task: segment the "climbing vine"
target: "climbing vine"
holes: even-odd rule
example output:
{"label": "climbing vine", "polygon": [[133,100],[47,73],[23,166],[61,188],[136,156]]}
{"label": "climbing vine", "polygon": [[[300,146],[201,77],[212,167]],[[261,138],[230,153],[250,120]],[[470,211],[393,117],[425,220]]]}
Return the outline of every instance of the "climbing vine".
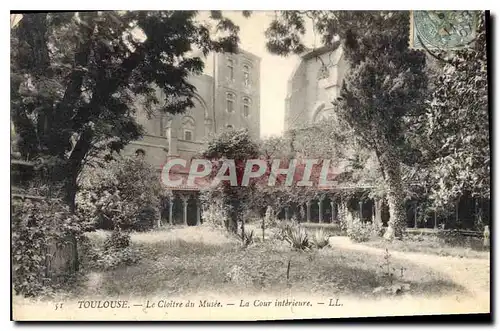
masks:
{"label": "climbing vine", "polygon": [[[47,262],[50,258],[48,251],[49,245],[55,244],[59,247],[68,242],[76,243],[82,234],[82,225],[79,221],[78,217],[70,213],[66,205],[56,200],[27,200],[13,200],[12,207],[12,248],[13,286],[16,294],[30,297],[48,293],[53,290],[55,285],[50,278],[51,271]],[[68,267],[75,271],[78,267],[76,255]]]}

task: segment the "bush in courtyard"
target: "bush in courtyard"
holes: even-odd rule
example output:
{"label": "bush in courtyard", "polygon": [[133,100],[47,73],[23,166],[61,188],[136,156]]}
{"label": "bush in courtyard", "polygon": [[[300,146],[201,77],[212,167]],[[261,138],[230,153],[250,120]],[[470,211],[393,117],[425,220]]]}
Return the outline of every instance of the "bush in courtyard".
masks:
{"label": "bush in courtyard", "polygon": [[277,223],[277,228],[274,235],[274,238],[280,240],[285,240],[289,236],[291,232],[294,227],[298,226],[298,223],[297,223],[293,221],[284,221]]}
{"label": "bush in courtyard", "polygon": [[82,175],[81,188],[76,199],[78,211],[87,219],[91,220],[97,228],[110,229],[117,227],[139,231],[151,229],[156,223],[159,217],[161,186],[157,173],[153,167],[140,158],[136,157],[127,157],[106,163],[104,167],[92,169],[85,169]]}
{"label": "bush in courtyard", "polygon": [[285,240],[290,243],[292,247],[296,249],[303,250],[310,248],[311,244],[308,237],[306,230],[302,227],[298,225],[294,226],[292,226],[288,228],[287,227],[286,233]]}
{"label": "bush in courtyard", "polygon": [[130,235],[127,233],[123,231],[116,229],[108,236],[104,244],[104,249],[107,250],[117,250],[124,249],[130,246]]}
{"label": "bush in courtyard", "polygon": [[[63,244],[69,242],[73,244],[78,242],[82,233],[82,223],[74,214],[70,213],[66,205],[57,200],[13,200],[12,205],[12,249],[11,253],[12,259],[12,280],[15,293],[29,297],[51,293],[55,286],[61,285],[61,278],[57,284],[47,277],[52,270],[48,270],[47,257],[49,246]],[[68,264],[62,272],[68,277],[78,269],[78,258],[74,255],[71,261],[66,261]]]}
{"label": "bush in courtyard", "polygon": [[348,222],[347,227],[347,235],[352,241],[359,242],[363,242],[367,241],[372,237],[373,233],[373,228],[371,223],[364,223],[357,217],[352,217],[352,221]]}
{"label": "bush in courtyard", "polygon": [[215,228],[225,228],[225,225],[228,221],[229,217],[228,213],[230,208],[224,203],[223,198],[217,191],[207,189],[200,192],[200,199],[202,202],[203,208],[202,212],[203,224],[211,226]]}
{"label": "bush in courtyard", "polygon": [[247,247],[254,243],[254,232],[253,230],[251,231],[245,231],[240,235],[239,235],[242,240],[243,244],[243,247]]}
{"label": "bush in courtyard", "polygon": [[113,269],[120,266],[125,265],[132,265],[137,263],[140,259],[140,255],[138,251],[130,246],[123,249],[118,250],[116,249],[106,250],[101,254],[100,254],[95,262],[98,269],[107,270]]}
{"label": "bush in courtyard", "polygon": [[313,237],[313,243],[316,248],[320,249],[324,247],[328,246],[329,242],[329,236],[322,230],[324,229],[318,229],[320,230],[316,230]]}
{"label": "bush in courtyard", "polygon": [[114,229],[107,237],[102,246],[90,245],[86,244],[84,255],[85,253],[86,264],[90,269],[105,270],[110,270],[125,265],[132,265],[138,262],[141,258],[139,252],[135,247],[131,246],[131,241],[129,233],[119,229]]}
{"label": "bush in courtyard", "polygon": [[140,209],[139,210],[137,217],[133,225],[133,229],[137,231],[146,231],[152,228],[156,225],[159,216],[158,212],[158,208],[150,205]]}

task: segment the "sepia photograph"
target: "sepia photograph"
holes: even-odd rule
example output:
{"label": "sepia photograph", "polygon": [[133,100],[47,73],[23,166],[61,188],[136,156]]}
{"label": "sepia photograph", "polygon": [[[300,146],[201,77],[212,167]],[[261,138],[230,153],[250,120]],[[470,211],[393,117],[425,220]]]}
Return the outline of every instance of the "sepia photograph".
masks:
{"label": "sepia photograph", "polygon": [[10,239],[11,321],[224,321],[355,320],[361,318],[385,318],[453,315],[491,322],[490,250],[492,213],[491,196],[491,18],[488,10],[270,10],[266,11],[192,10],[86,10],[78,11],[10,11]]}

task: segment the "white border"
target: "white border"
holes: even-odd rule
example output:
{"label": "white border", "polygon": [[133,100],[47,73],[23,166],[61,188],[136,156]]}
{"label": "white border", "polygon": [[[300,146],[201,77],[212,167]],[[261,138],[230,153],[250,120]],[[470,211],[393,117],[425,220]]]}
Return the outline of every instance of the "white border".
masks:
{"label": "white border", "polygon": [[[222,0],[215,2],[211,2],[199,0],[169,1],[154,1],[150,0],[134,1],[113,1],[89,0],[82,2],[50,1],[31,1],[14,2],[11,6],[18,10],[92,10],[99,9],[103,10],[120,9],[136,10],[153,9],[188,9],[207,10],[211,9],[236,10],[249,9],[254,10],[297,9],[301,10],[312,9],[335,9],[352,10],[369,9],[373,10],[386,9],[416,10],[421,9],[490,9],[493,15],[498,14],[499,1],[471,0],[438,1],[430,0],[422,0],[410,2],[394,1],[313,1],[293,0],[281,1],[255,0],[249,3],[239,2],[232,0]],[[4,157],[0,163],[2,167],[0,173],[2,184],[0,203],[2,212],[3,240],[2,260],[3,264],[2,284],[8,297],[10,290],[10,253],[10,226],[10,184],[10,167],[8,155],[10,154],[10,127],[9,101],[10,71],[7,66],[10,58],[9,42],[10,36],[10,25],[8,31],[6,22],[2,35],[2,68],[5,85],[2,91],[2,99],[5,106],[0,123],[5,126],[5,130],[0,130],[2,136],[0,140],[1,152]],[[3,316],[2,321],[2,330],[9,330],[14,328],[14,324],[8,322],[10,318],[10,300],[1,300]],[[497,28],[499,23],[497,16],[495,21],[492,44],[493,50],[492,54],[497,58],[496,45],[498,38]],[[110,329],[128,327],[123,325],[92,325],[99,329]],[[171,324],[166,328],[189,328],[189,325]],[[490,73],[498,78],[499,65],[495,62],[495,72]],[[346,326],[334,325],[336,329],[351,329],[353,325]],[[498,81],[492,94],[500,96]],[[222,325],[204,325],[203,327],[210,329],[220,328]],[[498,206],[498,191],[496,192],[492,206]],[[495,152],[500,154],[500,143],[495,141]],[[272,324],[273,328],[289,328],[291,325],[278,325]],[[497,113],[493,127],[498,128],[499,115]],[[300,324],[301,327],[322,327],[318,325]],[[498,236],[497,226],[495,226],[494,238]],[[238,326],[244,328],[252,327],[247,324]],[[237,326],[232,324],[225,327],[233,328]],[[53,325],[44,325],[48,330]],[[135,328],[139,325],[129,325],[130,328]],[[272,326],[263,324],[258,326],[267,327]],[[454,329],[460,326],[454,325],[450,327]],[[376,327],[370,324],[363,327]],[[2,7],[8,3],[2,1]],[[140,324],[140,328],[149,326]],[[408,325],[403,328],[415,328]],[[323,327],[331,328],[331,326],[325,325]],[[494,247],[499,247],[497,242]],[[427,330],[430,326],[424,326]]]}

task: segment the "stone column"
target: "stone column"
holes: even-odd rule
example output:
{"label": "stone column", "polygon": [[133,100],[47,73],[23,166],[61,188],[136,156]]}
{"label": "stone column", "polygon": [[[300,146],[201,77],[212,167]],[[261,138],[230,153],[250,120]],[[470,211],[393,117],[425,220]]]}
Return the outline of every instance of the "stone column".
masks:
{"label": "stone column", "polygon": [[363,218],[363,202],[361,201],[358,202],[359,208],[359,216],[361,222]]}
{"label": "stone column", "polygon": [[189,196],[184,196],[182,197],[183,203],[183,222],[187,227],[187,212],[188,202]]}
{"label": "stone column", "polygon": [[169,221],[170,225],[172,225],[174,224],[173,219],[173,207],[175,199],[175,196],[172,196],[169,200]]}
{"label": "stone column", "polygon": [[437,229],[438,228],[437,219],[437,213],[435,209],[434,212],[434,229]]}
{"label": "stone column", "polygon": [[334,223],[335,223],[335,203],[333,203],[333,200],[330,200],[330,207],[332,211],[332,217],[331,222]]}
{"label": "stone column", "polygon": [[417,222],[418,218],[418,205],[416,201],[415,200],[414,209],[414,228],[417,228],[418,226]]}
{"label": "stone column", "polygon": [[321,223],[323,222],[323,208],[322,204],[323,198],[320,198],[318,202],[318,222]]}
{"label": "stone column", "polygon": [[287,207],[289,206],[285,207],[285,221],[288,221],[289,219],[289,207]]}
{"label": "stone column", "polygon": [[200,225],[201,223],[201,202],[198,198],[196,201],[197,211],[197,221],[196,225]]}
{"label": "stone column", "polygon": [[306,204],[306,220],[308,223],[311,222],[311,201],[307,201]]}

